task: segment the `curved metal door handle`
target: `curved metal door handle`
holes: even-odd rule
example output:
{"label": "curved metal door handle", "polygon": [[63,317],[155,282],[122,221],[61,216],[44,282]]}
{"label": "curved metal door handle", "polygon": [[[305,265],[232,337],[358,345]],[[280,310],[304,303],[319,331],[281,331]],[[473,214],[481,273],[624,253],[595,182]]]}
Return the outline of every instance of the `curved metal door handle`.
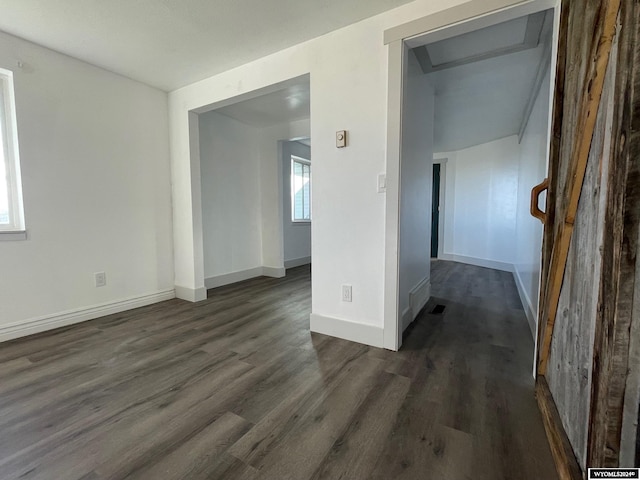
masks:
{"label": "curved metal door handle", "polygon": [[533,187],[531,193],[531,197],[530,212],[532,216],[540,220],[544,225],[546,222],[546,213],[539,209],[539,197],[541,193],[547,190],[549,186],[549,181],[546,177],[543,182]]}

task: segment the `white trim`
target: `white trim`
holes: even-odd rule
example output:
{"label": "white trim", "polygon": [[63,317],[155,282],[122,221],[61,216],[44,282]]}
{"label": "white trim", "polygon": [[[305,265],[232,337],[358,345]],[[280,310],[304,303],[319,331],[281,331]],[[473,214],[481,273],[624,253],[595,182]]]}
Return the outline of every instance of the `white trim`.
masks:
{"label": "white trim", "polygon": [[431,295],[431,287],[430,278],[427,277],[414,286],[409,293],[409,306],[404,309],[401,317],[402,331],[404,332],[415,319],[427,303]]}
{"label": "white trim", "polygon": [[385,252],[384,315],[384,348],[396,351],[400,348],[402,341],[402,326],[399,317],[399,299],[398,295],[399,267],[398,249],[399,241],[400,175],[401,137],[403,74],[406,65],[405,59],[408,51],[403,41],[398,41],[389,45],[389,53],[388,62],[389,68],[388,87],[386,175],[385,216]]}
{"label": "white trim", "polygon": [[415,320],[422,309],[427,303],[431,295],[431,287],[430,278],[426,277],[412,288],[409,293],[409,304],[411,311],[411,321]]}
{"label": "white trim", "polygon": [[4,325],[0,325],[0,342],[6,341],[58,328],[133,309],[172,299],[176,297],[174,289],[168,289],[154,293],[131,297],[121,300],[67,311]]}
{"label": "white trim", "polygon": [[287,260],[284,261],[284,268],[287,269],[296,267],[304,265],[311,264],[311,256],[306,256],[308,257],[303,257]]}
{"label": "white trim", "polygon": [[14,82],[12,71],[0,68],[0,125],[5,130],[0,132],[3,141],[0,141],[3,149],[3,154],[6,171],[6,183],[8,199],[9,224],[0,226],[0,231],[7,232],[23,231],[25,227],[21,172],[16,110]]}
{"label": "white trim", "polygon": [[[187,277],[189,287],[176,286],[176,294],[179,298],[194,302],[205,300],[207,295],[204,285],[204,241],[201,176],[201,164],[199,116],[193,112],[188,112],[189,147],[191,194],[190,222],[193,235],[191,239],[191,246],[194,260],[192,272]],[[174,263],[176,259],[176,235],[181,233],[174,228]],[[176,262],[175,269],[179,268]]]}
{"label": "white trim", "polygon": [[262,276],[278,278],[284,277],[286,273],[284,267],[271,267],[261,266],[253,268],[214,276],[205,279],[205,289],[211,289]]}
{"label": "white trim", "polygon": [[409,305],[402,313],[402,331],[404,332],[408,326],[412,324],[431,297],[431,280],[429,277],[425,277],[416,284],[409,292]]}
{"label": "white trim", "polygon": [[383,328],[373,325],[358,323],[347,320],[312,313],[310,316],[310,330],[313,332],[331,336],[359,343],[376,347],[383,347],[383,339],[384,337]]}
{"label": "white trim", "polygon": [[[459,5],[416,19],[404,24],[385,30],[384,35],[384,44],[410,39],[410,48],[428,43],[432,43],[520,17],[558,6],[558,0],[469,0]],[[428,41],[424,38],[428,36]]]}
{"label": "white trim", "polygon": [[298,155],[290,154],[292,155],[290,155],[292,163],[294,161],[300,163],[305,164],[309,166],[311,165],[311,160],[305,158]]}
{"label": "white trim", "polygon": [[[307,224],[311,223],[311,205],[312,201],[311,182],[312,173],[311,172],[311,161],[302,157],[291,154],[290,157],[290,190],[291,222],[293,224]],[[309,218],[301,218],[297,219],[295,216],[295,187],[294,164],[296,163],[308,167],[309,173]],[[304,216],[304,205],[303,203],[302,213]]]}
{"label": "white trim", "polygon": [[286,275],[286,271],[285,267],[271,267],[263,266],[262,269],[262,275],[264,276],[276,278],[281,278],[285,276]]}
{"label": "white trim", "polygon": [[0,231],[0,241],[18,241],[27,239],[27,232],[23,230],[18,230],[16,231]]}
{"label": "white trim", "polygon": [[223,274],[210,277],[205,279],[205,288],[210,289],[231,284],[258,277],[263,275],[262,267],[255,267],[255,268]]}
{"label": "white trim", "polygon": [[192,302],[197,302],[201,301],[206,300],[207,296],[207,289],[204,287],[200,287],[195,289],[178,285],[175,285],[175,296],[180,299]]}
{"label": "white trim", "polygon": [[513,264],[495,260],[485,259],[461,255],[447,253],[443,253],[441,259],[488,268],[504,271],[512,273],[514,269]]}
{"label": "white trim", "polygon": [[514,265],[513,272],[514,280],[516,285],[522,305],[526,315],[531,332],[533,338],[535,338],[537,329],[536,314],[528,294],[527,293],[517,268],[516,269]]}

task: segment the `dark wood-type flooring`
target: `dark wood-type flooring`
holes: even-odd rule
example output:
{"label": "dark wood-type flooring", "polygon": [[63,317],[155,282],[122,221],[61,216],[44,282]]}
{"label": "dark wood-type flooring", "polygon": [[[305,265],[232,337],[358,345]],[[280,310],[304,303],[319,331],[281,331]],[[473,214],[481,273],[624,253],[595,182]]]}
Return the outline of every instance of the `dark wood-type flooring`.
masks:
{"label": "dark wood-type flooring", "polygon": [[[310,278],[308,266],[290,270],[284,279],[260,278],[210,291],[208,300],[194,305],[177,299],[0,345],[0,480],[199,479],[374,479],[553,480],[557,478],[533,392],[531,369],[533,344],[511,274],[439,260],[432,265],[432,300],[408,332],[401,352],[390,352],[309,332]],[[428,314],[437,303],[446,307],[442,315]]]}

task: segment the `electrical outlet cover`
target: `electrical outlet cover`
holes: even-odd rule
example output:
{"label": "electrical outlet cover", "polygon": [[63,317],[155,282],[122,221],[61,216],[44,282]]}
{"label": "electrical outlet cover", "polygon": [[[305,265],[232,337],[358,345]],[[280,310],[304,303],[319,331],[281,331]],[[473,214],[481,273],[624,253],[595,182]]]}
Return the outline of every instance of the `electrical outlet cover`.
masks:
{"label": "electrical outlet cover", "polygon": [[342,301],[347,302],[352,302],[352,286],[350,285],[342,285]]}

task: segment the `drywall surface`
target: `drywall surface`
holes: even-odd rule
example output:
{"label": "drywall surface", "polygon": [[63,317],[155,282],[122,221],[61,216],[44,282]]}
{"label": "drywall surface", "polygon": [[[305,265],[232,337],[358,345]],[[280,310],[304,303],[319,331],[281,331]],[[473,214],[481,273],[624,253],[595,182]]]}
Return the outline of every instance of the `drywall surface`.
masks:
{"label": "drywall surface", "polygon": [[[516,249],[514,261],[514,274],[525,297],[526,307],[532,315],[533,319],[537,319],[543,226],[541,222],[530,215],[530,193],[532,188],[543,181],[547,174],[549,110],[550,76],[550,69],[548,69],[537,96],[520,144],[517,216],[516,229]],[[541,195],[540,208],[544,210],[544,195]]]}
{"label": "drywall surface", "polygon": [[262,258],[263,266],[279,269],[284,269],[284,218],[283,203],[285,183],[283,176],[282,153],[282,143],[291,139],[302,138],[308,138],[310,134],[310,126],[308,118],[287,123],[273,125],[261,128],[260,141],[260,167],[262,218]]}
{"label": "drywall surface", "polygon": [[201,166],[203,245],[205,278],[209,278],[262,266],[261,212],[260,185],[260,154],[259,150],[260,130],[214,112],[209,112],[199,116],[199,130]]}
{"label": "drywall surface", "polygon": [[506,265],[512,265],[516,257],[516,219],[518,196],[518,184],[519,152],[518,139],[516,135],[454,152],[443,152],[436,154],[434,158],[447,158],[445,179],[445,208],[440,220],[444,221],[443,258],[458,260],[462,259],[486,261],[486,265],[506,269]]}
{"label": "drywall surface", "polygon": [[[201,252],[194,248],[202,234],[199,222],[198,202],[200,185],[198,166],[193,164],[189,139],[188,112],[222,105],[232,99],[264,93],[274,85],[300,76],[311,75],[311,134],[314,158],[313,179],[312,235],[313,267],[312,310],[320,321],[329,318],[349,320],[353,324],[383,328],[385,208],[385,196],[377,192],[377,175],[386,171],[387,71],[388,47],[382,42],[385,29],[464,3],[454,0],[419,0],[398,8],[174,91],[169,94],[170,113],[176,283],[196,289],[204,282],[197,266],[202,263]],[[349,132],[348,147],[340,149],[335,148],[335,131],[343,129]],[[341,302],[341,284],[353,285],[353,302]]]}
{"label": "drywall surface", "polygon": [[434,126],[434,90],[429,77],[422,73],[412,52],[409,52],[407,73],[404,84],[400,189],[399,254],[399,287],[398,292],[399,312],[404,313],[410,306],[409,293],[430,278],[430,246],[431,224],[433,148]]}
{"label": "drywall surface", "polygon": [[430,73],[436,92],[436,125],[434,135],[434,148],[438,151],[458,150],[505,137],[518,133],[524,112],[536,79],[536,71],[546,47],[542,44],[535,48],[498,56]]}
{"label": "drywall surface", "polygon": [[[293,253],[302,250],[306,257],[310,256],[310,226],[303,227],[307,234],[306,249],[298,244],[305,239],[287,238],[283,212],[284,188],[288,193],[289,184],[283,181],[282,149],[280,144],[291,138],[297,138],[309,135],[309,120],[303,120],[260,128],[248,125],[213,111],[198,115],[199,144],[204,266],[204,275],[208,287],[216,286],[263,274],[283,275],[285,247],[294,248]],[[294,143],[302,149],[296,153],[309,155],[309,147]],[[242,275],[227,275],[242,271]]]}
{"label": "drywall surface", "polygon": [[[26,223],[29,238],[25,241],[0,242],[0,332],[10,325],[17,328],[36,320],[50,322],[49,326],[56,326],[58,316],[88,309],[155,295],[172,296],[174,288],[167,103],[166,93],[5,34],[0,32],[0,67],[14,71],[18,128]],[[94,272],[106,272],[107,286],[95,288]]]}
{"label": "drywall surface", "polygon": [[311,148],[298,142],[283,141],[281,145],[282,155],[282,174],[283,202],[282,206],[283,212],[283,236],[284,258],[285,263],[300,259],[305,259],[311,257],[311,223],[297,222],[292,222],[291,189],[291,156],[294,155],[302,158],[311,161]]}

